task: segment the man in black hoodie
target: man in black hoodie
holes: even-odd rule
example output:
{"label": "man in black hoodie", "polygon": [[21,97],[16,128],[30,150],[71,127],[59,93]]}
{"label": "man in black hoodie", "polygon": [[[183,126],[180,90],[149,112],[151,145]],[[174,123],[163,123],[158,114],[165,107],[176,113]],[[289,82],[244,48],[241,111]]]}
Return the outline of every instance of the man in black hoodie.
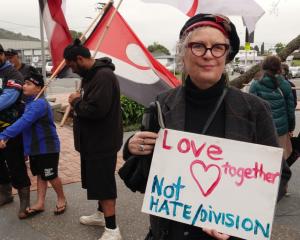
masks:
{"label": "man in black hoodie", "polygon": [[87,196],[88,200],[98,200],[98,211],[94,214],[90,216],[82,216],[80,219],[81,224],[105,226],[105,231],[100,240],[120,240],[122,239],[119,229],[116,224],[115,213],[115,205],[117,196],[115,176],[114,174],[116,165],[117,153],[122,144],[123,134],[120,101],[120,92],[118,80],[113,72],[115,68],[110,58],[93,59],[89,51],[86,47],[82,46],[79,40],[75,40],[73,44],[69,45],[64,51],[64,56],[66,63],[73,71],[82,77],[82,85],[79,93],[74,93],[69,96],[69,100],[74,112],[73,124],[75,149],[80,152],[81,160],[81,167],[82,187],[87,189]]}

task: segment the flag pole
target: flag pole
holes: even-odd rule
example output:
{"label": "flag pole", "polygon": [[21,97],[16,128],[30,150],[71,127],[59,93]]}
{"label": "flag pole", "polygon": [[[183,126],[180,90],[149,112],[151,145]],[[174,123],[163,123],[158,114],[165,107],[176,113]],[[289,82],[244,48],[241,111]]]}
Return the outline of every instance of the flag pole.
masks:
{"label": "flag pole", "polygon": [[[100,37],[97,43],[94,53],[92,57],[95,58],[102,42],[103,42],[105,35],[106,37],[107,32],[109,29],[111,23],[121,4],[122,4],[123,0],[120,0],[114,11],[109,20],[106,26],[104,31]],[[71,110],[71,105],[69,104],[65,112],[60,124],[60,127],[63,127]],[[78,92],[81,90],[79,89],[76,91]],[[81,86],[78,87],[81,88]],[[79,85],[81,85],[80,83]]]}
{"label": "flag pole", "polygon": [[40,30],[41,44],[41,48],[42,64],[42,74],[44,78],[45,79],[46,79],[46,75],[45,62],[45,48],[44,33],[44,29],[42,15],[40,7],[39,9],[40,25]]}
{"label": "flag pole", "polygon": [[[36,97],[35,100],[37,100],[44,92],[48,87],[53,80],[57,75],[62,68],[63,68],[65,64],[65,60],[63,59],[59,65],[52,74],[48,80],[45,84],[45,86],[44,86]],[[100,16],[105,12],[109,5],[113,4],[113,0],[110,0],[97,15],[89,26],[83,34],[81,35],[80,40],[82,40],[85,36],[91,29],[94,25]]]}

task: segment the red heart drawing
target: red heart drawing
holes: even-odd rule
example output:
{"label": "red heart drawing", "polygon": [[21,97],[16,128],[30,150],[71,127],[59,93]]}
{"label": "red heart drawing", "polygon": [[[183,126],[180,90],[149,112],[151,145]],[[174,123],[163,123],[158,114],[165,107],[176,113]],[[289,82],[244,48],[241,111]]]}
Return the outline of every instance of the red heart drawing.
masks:
{"label": "red heart drawing", "polygon": [[[218,184],[221,178],[221,170],[219,166],[214,164],[210,164],[206,166],[204,162],[200,160],[196,160],[192,162],[190,166],[190,171],[192,176],[200,190],[205,197],[211,194]],[[203,189],[203,188],[199,180],[195,174],[193,168],[195,165],[199,165],[204,169],[205,173],[208,173],[209,169],[213,168],[218,170],[218,173],[216,177],[210,185],[207,190]]]}

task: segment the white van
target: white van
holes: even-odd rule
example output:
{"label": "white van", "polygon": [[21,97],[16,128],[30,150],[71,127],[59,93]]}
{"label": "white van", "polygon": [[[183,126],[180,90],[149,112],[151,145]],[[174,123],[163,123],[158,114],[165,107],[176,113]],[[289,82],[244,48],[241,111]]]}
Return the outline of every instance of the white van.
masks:
{"label": "white van", "polygon": [[49,76],[53,73],[51,71],[53,67],[53,66],[52,62],[48,61],[50,62],[46,62],[45,68],[46,70],[46,75]]}

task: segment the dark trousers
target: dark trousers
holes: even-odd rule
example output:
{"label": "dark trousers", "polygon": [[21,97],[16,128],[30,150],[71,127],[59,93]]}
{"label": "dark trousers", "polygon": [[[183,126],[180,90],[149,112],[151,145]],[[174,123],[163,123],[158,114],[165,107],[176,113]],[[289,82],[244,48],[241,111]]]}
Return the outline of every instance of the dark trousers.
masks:
{"label": "dark trousers", "polygon": [[0,184],[7,184],[11,183],[14,188],[19,189],[26,187],[31,185],[29,177],[27,173],[27,170],[24,158],[24,154],[22,140],[22,136],[20,135],[15,138],[9,140],[5,149],[0,149]]}

